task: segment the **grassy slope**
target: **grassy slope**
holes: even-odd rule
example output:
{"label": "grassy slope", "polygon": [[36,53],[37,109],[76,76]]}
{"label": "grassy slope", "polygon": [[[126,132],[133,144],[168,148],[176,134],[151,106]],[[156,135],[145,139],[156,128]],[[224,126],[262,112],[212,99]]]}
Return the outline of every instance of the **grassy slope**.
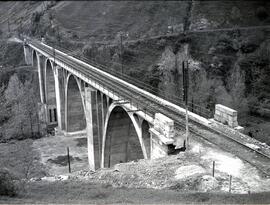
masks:
{"label": "grassy slope", "polygon": [[211,28],[230,28],[236,26],[256,26],[269,25],[269,19],[261,21],[256,16],[256,12],[259,7],[264,7],[267,12],[270,8],[270,3],[266,1],[225,1],[194,1],[192,20],[193,23],[198,22],[201,18],[205,18],[213,24],[206,27]]}
{"label": "grassy slope", "polygon": [[179,204],[188,203],[194,203],[221,204],[225,203],[236,204],[253,204],[270,203],[269,193],[253,193],[249,195],[245,194],[204,193],[183,193],[167,190],[137,189],[118,188],[118,189],[109,186],[79,181],[66,181],[62,182],[57,182],[53,183],[43,182],[35,182],[27,185],[25,193],[15,198],[0,197],[0,203],[8,204],[21,203],[93,203],[106,204],[121,203],[128,204],[126,203],[147,204],[164,204],[175,203]]}
{"label": "grassy slope", "polygon": [[34,140],[28,139],[27,140],[8,142],[10,143],[0,143],[0,160],[1,168],[5,168],[9,170],[16,179],[28,178],[28,179],[32,177],[42,177],[46,175],[46,170],[45,172],[44,167],[39,161],[39,156],[37,152],[33,151],[32,145],[33,141]]}
{"label": "grassy slope", "polygon": [[101,40],[108,35],[110,39],[114,39],[118,31],[128,32],[131,39],[148,35],[151,36],[166,33],[168,25],[173,24],[178,24],[183,22],[183,18],[186,14],[185,9],[187,2],[172,1],[168,2],[158,1],[153,2],[149,1],[142,2],[140,1],[135,2],[133,1],[120,1],[88,2],[82,1],[84,2],[64,2],[55,7],[57,11],[56,18],[59,23],[65,28],[75,32],[78,31],[83,33],[81,34],[87,34],[88,37],[93,36],[100,40]]}
{"label": "grassy slope", "polygon": [[9,18],[10,28],[12,30],[20,27],[20,18],[22,18],[21,21],[22,26],[30,23],[31,14],[35,11],[39,9],[38,7],[42,5],[41,2],[17,1],[13,2],[9,1],[4,1],[6,2],[0,2],[0,27],[2,31],[7,32],[8,30],[8,20]]}

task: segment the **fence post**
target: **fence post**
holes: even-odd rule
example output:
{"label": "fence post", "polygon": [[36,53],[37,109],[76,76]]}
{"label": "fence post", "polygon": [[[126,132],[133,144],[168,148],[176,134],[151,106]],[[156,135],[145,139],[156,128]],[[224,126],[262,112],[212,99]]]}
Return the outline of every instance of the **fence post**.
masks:
{"label": "fence post", "polygon": [[69,147],[67,147],[67,155],[68,163],[69,173],[71,173],[70,159],[69,152]]}
{"label": "fence post", "polygon": [[213,178],[215,174],[215,161],[213,161],[212,174]]}
{"label": "fence post", "polygon": [[229,175],[229,191],[231,194],[231,189],[232,179],[232,175]]}

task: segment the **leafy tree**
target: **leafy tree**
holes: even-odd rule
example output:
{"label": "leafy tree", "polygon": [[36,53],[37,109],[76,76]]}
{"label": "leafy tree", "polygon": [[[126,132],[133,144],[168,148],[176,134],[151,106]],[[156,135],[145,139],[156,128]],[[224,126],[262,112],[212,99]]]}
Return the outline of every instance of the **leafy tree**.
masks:
{"label": "leafy tree", "polygon": [[0,87],[0,124],[1,124],[9,117],[7,107],[7,102],[5,98],[5,94],[4,93],[5,89],[4,85]]}
{"label": "leafy tree", "polygon": [[243,72],[241,72],[239,66],[236,66],[230,77],[228,81],[229,82],[228,85],[230,89],[231,103],[232,108],[236,109],[239,113],[243,114],[247,113],[248,109],[247,105],[247,101],[245,93],[246,86],[245,85],[245,77]]}
{"label": "leafy tree", "polygon": [[14,74],[10,79],[7,88],[5,92],[5,97],[7,101],[10,105],[11,116],[6,126],[6,138],[10,139],[16,137],[18,138],[33,137],[35,133],[39,130],[37,107],[37,103],[33,88],[30,81],[26,81],[23,85],[16,74]]}
{"label": "leafy tree", "polygon": [[37,123],[38,121],[38,113],[37,102],[35,94],[35,92],[31,83],[29,82],[31,81],[26,81],[23,88],[23,92],[25,95],[23,96],[25,96],[22,103],[25,111],[25,116],[27,119],[28,123],[28,127],[30,127],[31,135],[31,137],[33,137],[36,130],[35,128],[37,127],[39,132],[39,123]]}
{"label": "leafy tree", "polygon": [[23,85],[19,80],[17,75],[16,74],[11,77],[9,81],[8,86],[5,92],[5,96],[6,100],[10,103],[11,107],[10,112],[11,110],[11,116],[12,116],[9,120],[6,130],[6,137],[9,138],[14,137],[14,136],[19,134],[24,135],[25,115],[22,103],[23,97]]}

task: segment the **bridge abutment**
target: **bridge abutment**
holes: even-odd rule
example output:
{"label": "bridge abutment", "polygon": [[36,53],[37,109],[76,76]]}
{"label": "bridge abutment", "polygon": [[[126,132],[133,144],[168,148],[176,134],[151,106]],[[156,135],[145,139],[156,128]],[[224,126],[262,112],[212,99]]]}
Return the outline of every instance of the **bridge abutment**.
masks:
{"label": "bridge abutment", "polygon": [[154,122],[154,126],[148,131],[150,131],[151,139],[151,159],[153,159],[163,157],[168,155],[168,150],[169,152],[168,146],[169,144],[173,144],[174,140],[175,133],[174,132],[174,121],[171,119],[160,113],[156,113],[155,116]]}

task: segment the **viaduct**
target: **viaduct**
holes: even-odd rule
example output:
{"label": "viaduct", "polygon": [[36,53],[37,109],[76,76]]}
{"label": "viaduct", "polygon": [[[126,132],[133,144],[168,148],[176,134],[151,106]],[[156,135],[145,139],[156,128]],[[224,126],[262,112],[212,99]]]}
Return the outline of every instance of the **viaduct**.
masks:
{"label": "viaduct", "polygon": [[[39,116],[41,124],[47,127],[63,133],[66,137],[87,136],[89,166],[92,170],[104,167],[110,167],[117,163],[140,159],[150,159],[162,157],[170,154],[171,150],[176,145],[184,145],[185,136],[184,132],[185,128],[185,110],[178,106],[119,78],[94,66],[88,64],[69,55],[51,47],[42,42],[31,39],[25,37],[23,47],[24,45],[25,64],[32,65],[38,69],[40,97],[39,110]],[[237,123],[237,112],[221,105],[216,105],[215,120],[210,120],[191,112],[188,112],[190,120],[191,144],[196,142],[196,137],[201,137],[221,147],[226,144],[229,149],[239,149],[227,144],[236,142],[223,136],[230,134],[231,138],[239,138],[241,128]]]}

